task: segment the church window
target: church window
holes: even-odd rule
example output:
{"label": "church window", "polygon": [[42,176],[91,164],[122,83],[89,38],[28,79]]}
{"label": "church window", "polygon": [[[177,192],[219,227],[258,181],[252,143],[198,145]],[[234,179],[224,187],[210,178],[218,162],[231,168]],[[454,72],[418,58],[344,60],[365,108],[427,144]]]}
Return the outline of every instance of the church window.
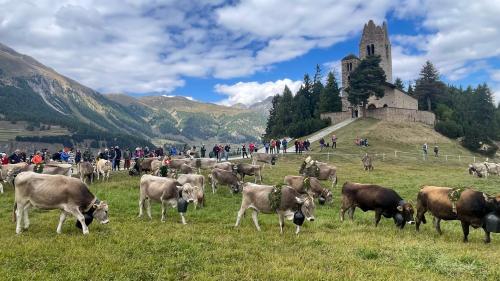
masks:
{"label": "church window", "polygon": [[386,56],[388,60],[389,58],[389,46],[386,44],[385,48],[386,46]]}
{"label": "church window", "polygon": [[371,55],[374,55],[375,53],[375,51],[374,44],[371,44]]}
{"label": "church window", "polygon": [[367,56],[370,56],[371,55],[370,51],[371,51],[370,45],[367,45]]}

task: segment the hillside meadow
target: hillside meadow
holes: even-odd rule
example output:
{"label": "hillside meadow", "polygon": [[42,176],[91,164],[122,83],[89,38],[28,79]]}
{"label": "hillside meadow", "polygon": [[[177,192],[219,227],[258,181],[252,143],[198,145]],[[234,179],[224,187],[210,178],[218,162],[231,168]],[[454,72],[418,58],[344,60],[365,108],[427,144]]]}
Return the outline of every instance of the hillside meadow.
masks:
{"label": "hillside meadow", "polygon": [[[354,221],[339,222],[339,204],[341,184],[347,180],[368,183],[375,183],[396,189],[405,199],[415,201],[419,187],[424,184],[452,186],[471,186],[489,193],[499,193],[500,177],[481,179],[470,177],[466,172],[465,163],[432,159],[426,162],[408,159],[376,160],[374,172],[363,172],[359,158],[330,155],[330,162],[338,166],[339,184],[334,189],[334,205],[316,206],[316,222],[305,222],[300,235],[295,235],[293,223],[287,222],[284,235],[280,235],[277,215],[260,214],[259,219],[263,232],[257,232],[248,211],[240,227],[235,229],[234,224],[241,201],[241,194],[232,195],[226,187],[219,188],[216,194],[207,193],[207,206],[199,211],[190,206],[187,215],[188,225],[181,225],[176,209],[168,209],[166,222],[160,222],[160,205],[153,205],[153,220],[138,219],[138,177],[130,177],[123,172],[113,174],[109,183],[98,183],[90,186],[93,193],[109,203],[111,223],[107,225],[91,224],[89,236],[83,236],[75,226],[75,218],[67,219],[61,235],[55,233],[59,215],[58,211],[30,211],[31,225],[28,231],[15,236],[15,225],[11,222],[13,191],[12,186],[6,186],[6,191],[0,198],[0,279],[9,280],[255,280],[451,280],[500,280],[500,235],[492,233],[492,244],[483,244],[483,230],[471,230],[469,244],[462,243],[462,234],[459,222],[442,222],[443,236],[437,235],[430,222],[417,233],[412,225],[398,231],[390,219],[383,219],[378,228],[373,225],[373,212],[356,211]],[[302,157],[293,154],[279,158],[277,166],[264,169],[264,183],[280,183],[286,174],[296,174]],[[317,159],[327,160],[325,155],[313,155]]]}

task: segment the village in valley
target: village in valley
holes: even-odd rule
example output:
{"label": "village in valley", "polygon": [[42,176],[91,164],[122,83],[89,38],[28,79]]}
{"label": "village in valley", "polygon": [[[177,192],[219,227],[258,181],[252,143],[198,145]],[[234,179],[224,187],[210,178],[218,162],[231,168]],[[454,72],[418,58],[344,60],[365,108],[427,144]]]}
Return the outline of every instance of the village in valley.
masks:
{"label": "village in valley", "polygon": [[[54,2],[0,1],[0,240],[0,280],[347,280],[500,280],[500,123],[498,55],[486,51],[496,47],[494,42],[477,43],[485,36],[496,39],[500,29],[489,18],[492,11],[500,12],[500,5],[488,2],[405,1],[364,3],[360,1],[326,1],[316,3],[299,1],[187,1],[182,3],[73,1]],[[481,18],[469,17],[476,11],[485,11]]]}

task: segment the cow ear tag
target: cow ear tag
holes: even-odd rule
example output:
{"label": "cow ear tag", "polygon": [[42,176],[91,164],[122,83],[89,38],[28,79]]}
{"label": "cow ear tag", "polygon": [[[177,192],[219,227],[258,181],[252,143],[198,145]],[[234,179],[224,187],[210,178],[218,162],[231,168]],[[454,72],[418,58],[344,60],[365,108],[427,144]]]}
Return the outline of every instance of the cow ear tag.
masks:
{"label": "cow ear tag", "polygon": [[402,212],[403,211],[403,207],[402,206],[398,206],[397,209],[398,211]]}

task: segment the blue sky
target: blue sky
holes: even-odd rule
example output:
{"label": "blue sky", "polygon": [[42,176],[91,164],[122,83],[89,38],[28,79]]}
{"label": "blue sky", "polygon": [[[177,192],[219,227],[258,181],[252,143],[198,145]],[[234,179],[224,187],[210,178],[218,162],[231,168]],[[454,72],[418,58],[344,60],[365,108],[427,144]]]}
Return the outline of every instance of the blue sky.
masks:
{"label": "blue sky", "polygon": [[325,73],[333,68],[340,71],[339,60],[349,53],[357,54],[358,44],[364,23],[372,19],[378,24],[388,21],[393,55],[393,77],[401,77],[405,82],[416,79],[422,64],[429,59],[438,67],[444,81],[451,84],[467,86],[485,82],[490,85],[498,102],[500,95],[500,1],[433,0],[342,0],[234,1],[212,0],[175,1],[117,0],[100,1],[96,0],[69,1],[41,0],[36,1],[0,0],[0,42],[33,57],[61,73],[103,93],[125,93],[136,96],[153,94],[180,95],[200,100],[230,105],[237,103],[252,104],[282,91],[285,84],[296,91],[304,74],[313,72],[316,64],[320,64]]}

